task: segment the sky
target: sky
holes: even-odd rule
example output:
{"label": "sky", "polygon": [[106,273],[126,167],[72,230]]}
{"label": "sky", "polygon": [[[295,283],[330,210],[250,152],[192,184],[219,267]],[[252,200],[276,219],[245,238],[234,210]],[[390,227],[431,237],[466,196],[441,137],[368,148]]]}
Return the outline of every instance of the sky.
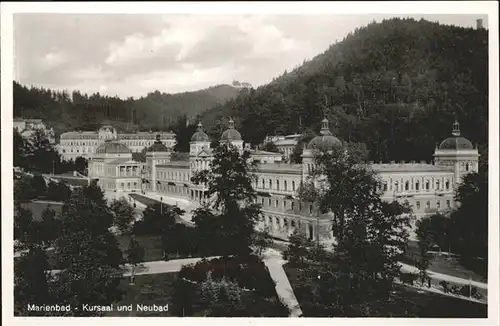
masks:
{"label": "sky", "polygon": [[[300,65],[303,61],[323,52],[332,44],[343,39],[348,33],[371,22],[393,17],[394,15],[216,15],[108,14],[23,14],[14,14],[14,79],[22,84],[38,86],[54,89],[78,90],[85,93],[98,92],[112,96],[138,98],[156,90],[167,93],[176,93],[196,90],[219,84],[230,84],[235,80],[249,83],[256,87],[269,82],[275,77]],[[486,17],[475,15],[396,15],[403,17],[421,18],[446,24],[470,27],[476,27],[476,19],[483,18],[487,24]]]}

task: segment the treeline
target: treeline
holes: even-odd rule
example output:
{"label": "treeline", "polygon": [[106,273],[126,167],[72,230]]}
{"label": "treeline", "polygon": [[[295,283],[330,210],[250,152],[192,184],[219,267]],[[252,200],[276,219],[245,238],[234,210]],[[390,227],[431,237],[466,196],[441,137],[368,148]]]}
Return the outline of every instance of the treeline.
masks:
{"label": "treeline", "polygon": [[64,131],[73,130],[95,130],[105,123],[110,123],[121,131],[152,130],[167,130],[174,123],[176,118],[182,115],[193,117],[199,113],[219,103],[223,103],[238,94],[238,89],[229,85],[218,85],[200,91],[171,94],[162,93],[156,91],[138,99],[129,98],[124,100],[115,96],[111,97],[97,93],[91,94],[83,94],[78,91],[58,91],[35,87],[26,87],[14,81],[14,117],[33,118],[42,118],[50,127],[54,127],[57,136]]}
{"label": "treeline", "polygon": [[435,145],[451,135],[451,126],[455,117],[461,122],[462,133],[474,143],[478,143],[484,159],[488,141],[488,30],[447,26],[423,20],[405,19],[391,19],[378,23],[372,23],[353,32],[321,54],[290,72],[286,72],[268,84],[255,89],[243,90],[236,98],[203,113],[204,124],[211,137],[219,137],[222,130],[226,128],[228,116],[232,116],[244,139],[255,144],[261,143],[266,135],[318,131],[324,114],[330,119],[332,130],[340,138],[347,141],[365,143],[370,151],[370,161],[431,160]]}

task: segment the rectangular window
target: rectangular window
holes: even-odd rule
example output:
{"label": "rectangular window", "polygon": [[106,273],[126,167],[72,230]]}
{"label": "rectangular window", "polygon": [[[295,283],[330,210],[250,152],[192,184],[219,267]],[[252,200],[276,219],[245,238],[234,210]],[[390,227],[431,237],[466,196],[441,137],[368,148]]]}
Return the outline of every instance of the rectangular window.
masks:
{"label": "rectangular window", "polygon": [[292,190],[295,191],[295,181],[292,181]]}
{"label": "rectangular window", "polygon": [[436,205],[437,205],[437,209],[440,209],[440,202],[441,201],[437,200]]}
{"label": "rectangular window", "polygon": [[283,202],[283,208],[286,209],[287,207],[287,202],[285,199]]}
{"label": "rectangular window", "polygon": [[446,202],[447,208],[451,208],[450,200],[447,200]]}
{"label": "rectangular window", "polygon": [[276,200],[275,203],[275,207],[278,208],[279,204],[279,200]]}
{"label": "rectangular window", "polygon": [[280,184],[278,179],[276,183],[277,187],[277,190],[280,190]]}
{"label": "rectangular window", "polygon": [[294,203],[292,200],[291,204],[291,208],[293,211],[294,207]]}
{"label": "rectangular window", "polygon": [[415,183],[415,187],[416,191],[419,191],[419,182],[418,181]]}
{"label": "rectangular window", "polygon": [[309,206],[309,214],[312,214],[313,206],[311,203]]}
{"label": "rectangular window", "polygon": [[269,197],[268,202],[268,206],[271,207],[271,200]]}
{"label": "rectangular window", "polygon": [[420,209],[420,201],[417,201],[416,204],[416,208],[419,209]]}
{"label": "rectangular window", "polygon": [[426,205],[427,209],[430,209],[431,205],[430,207],[430,201],[427,201]]}

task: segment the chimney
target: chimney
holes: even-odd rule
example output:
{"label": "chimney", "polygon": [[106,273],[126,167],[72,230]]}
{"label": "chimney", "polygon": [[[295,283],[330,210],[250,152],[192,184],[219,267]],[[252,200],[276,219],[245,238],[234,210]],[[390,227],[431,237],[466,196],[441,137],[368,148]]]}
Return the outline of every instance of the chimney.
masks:
{"label": "chimney", "polygon": [[477,19],[477,29],[483,29],[483,19]]}

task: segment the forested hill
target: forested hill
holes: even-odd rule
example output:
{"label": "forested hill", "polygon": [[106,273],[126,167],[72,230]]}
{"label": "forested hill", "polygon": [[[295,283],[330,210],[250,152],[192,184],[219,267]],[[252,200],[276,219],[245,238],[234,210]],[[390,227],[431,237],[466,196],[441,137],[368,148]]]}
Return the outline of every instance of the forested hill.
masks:
{"label": "forested hill", "polygon": [[431,160],[436,144],[451,135],[452,124],[455,116],[460,120],[462,134],[483,148],[487,148],[488,84],[488,31],[442,25],[423,20],[403,19],[390,19],[358,29],[319,55],[292,71],[255,90],[246,91],[224,105],[219,105],[203,113],[203,121],[212,137],[217,137],[226,125],[228,116],[232,116],[244,139],[259,144],[267,134],[284,134],[302,131],[318,131],[326,102],[326,114],[336,128],[332,128],[340,139],[366,143],[370,151],[371,159],[376,161],[405,160]]}
{"label": "forested hill", "polygon": [[42,118],[50,126],[54,127],[57,133],[74,129],[89,130],[96,130],[104,123],[110,123],[122,130],[127,129],[165,129],[175,122],[179,116],[184,115],[188,117],[194,117],[199,113],[219,103],[224,103],[238,94],[239,88],[228,85],[219,85],[198,91],[173,94],[160,93],[156,91],[138,99],[131,98],[124,100],[117,97],[110,97],[98,93],[89,95],[75,91],[70,94],[65,91],[55,91],[47,89],[33,87],[27,88],[14,81],[14,117],[35,118]]}

